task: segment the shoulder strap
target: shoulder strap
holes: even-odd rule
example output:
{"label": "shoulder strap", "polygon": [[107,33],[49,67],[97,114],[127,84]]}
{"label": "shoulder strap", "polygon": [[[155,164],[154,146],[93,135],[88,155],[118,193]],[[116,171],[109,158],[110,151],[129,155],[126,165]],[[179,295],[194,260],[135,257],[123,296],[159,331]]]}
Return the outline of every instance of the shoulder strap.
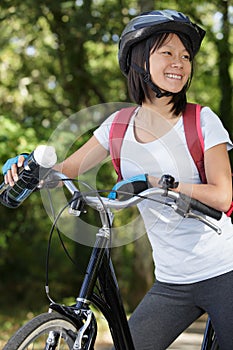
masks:
{"label": "shoulder strap", "polygon": [[113,165],[118,176],[118,181],[122,180],[122,176],[120,168],[120,153],[123,140],[126,131],[129,124],[130,119],[137,107],[133,106],[135,107],[130,107],[121,109],[116,115],[112,123],[110,130],[109,139],[109,143],[110,153]]}
{"label": "shoulder strap", "polygon": [[185,110],[183,114],[183,121],[185,134],[188,147],[191,155],[195,163],[199,173],[202,183],[207,183],[204,167],[204,142],[201,128],[200,117],[201,106],[199,104],[195,104],[187,103]]}
{"label": "shoulder strap", "polygon": [[[190,153],[197,167],[202,183],[207,183],[204,167],[204,143],[203,136],[200,123],[200,115],[201,107],[202,106],[188,103],[186,107],[185,111],[183,115],[183,120],[185,132],[186,139]],[[229,209],[225,214],[229,217],[233,215],[233,200]],[[233,216],[232,221],[233,223]]]}
{"label": "shoulder strap", "polygon": [[[204,142],[200,122],[200,114],[201,106],[198,104],[194,104],[188,103],[185,110],[183,114],[183,120],[186,139],[189,151],[196,165],[201,179],[203,183],[206,183],[206,179],[204,167]],[[119,182],[122,178],[120,167],[120,153],[123,140],[126,131],[130,120],[132,115],[137,107],[122,108],[116,115],[112,123],[110,130],[109,141],[110,153],[115,170],[118,176],[118,180]]]}

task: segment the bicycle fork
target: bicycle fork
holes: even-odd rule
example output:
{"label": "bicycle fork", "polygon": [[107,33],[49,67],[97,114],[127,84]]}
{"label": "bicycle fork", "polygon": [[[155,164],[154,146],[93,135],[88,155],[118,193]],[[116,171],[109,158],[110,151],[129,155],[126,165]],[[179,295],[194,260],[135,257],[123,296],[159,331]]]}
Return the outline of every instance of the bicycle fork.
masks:
{"label": "bicycle fork", "polygon": [[[89,310],[85,313],[87,314],[87,318],[85,323],[84,324],[80,329],[76,338],[75,342],[73,346],[73,350],[81,350],[82,348],[83,341],[85,341],[86,345],[85,344],[85,349],[89,350],[91,345],[92,345],[95,340],[96,334],[96,321],[91,310]],[[88,336],[84,334],[89,329],[90,330],[92,330],[88,332]]]}
{"label": "bicycle fork", "polygon": [[[69,307],[53,303],[50,306],[50,311],[54,310],[70,319],[75,324],[78,331],[73,346],[73,350],[92,350],[95,342],[97,331],[97,325],[95,317],[93,313],[89,308],[89,305],[92,298],[93,292],[98,276],[99,271],[105,252],[106,247],[108,246],[109,236],[109,229],[106,227],[102,227],[97,234],[97,238],[90,259],[76,304],[74,307]],[[46,345],[44,350],[56,350],[58,345],[60,336],[59,332],[51,331],[47,339]]]}
{"label": "bicycle fork", "polygon": [[[74,342],[73,345],[72,350],[92,350],[95,342],[97,331],[97,325],[95,317],[93,313],[90,309],[82,309],[76,310],[72,308],[70,312],[69,307],[64,307],[57,304],[53,304],[52,308],[61,314],[67,317],[76,324],[77,333],[73,335]],[[48,336],[44,350],[51,350],[60,349],[59,345],[62,338],[66,338],[66,334],[63,329],[60,331],[50,331]],[[75,317],[75,322],[73,321]]]}

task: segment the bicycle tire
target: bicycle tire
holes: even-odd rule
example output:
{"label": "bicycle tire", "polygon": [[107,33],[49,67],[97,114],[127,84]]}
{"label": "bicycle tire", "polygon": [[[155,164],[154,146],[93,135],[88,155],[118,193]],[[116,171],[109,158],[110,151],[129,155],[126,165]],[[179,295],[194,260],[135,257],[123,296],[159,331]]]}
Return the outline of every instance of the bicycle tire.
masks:
{"label": "bicycle tire", "polygon": [[[40,349],[44,348],[49,331],[54,331],[59,333],[59,344],[56,348],[52,346],[47,349],[66,350],[72,350],[75,341],[77,330],[73,322],[64,316],[54,312],[50,313],[44,313],[37,316],[31,320],[23,326],[12,336],[2,350],[22,350],[33,349]],[[43,343],[43,347],[39,345]]]}

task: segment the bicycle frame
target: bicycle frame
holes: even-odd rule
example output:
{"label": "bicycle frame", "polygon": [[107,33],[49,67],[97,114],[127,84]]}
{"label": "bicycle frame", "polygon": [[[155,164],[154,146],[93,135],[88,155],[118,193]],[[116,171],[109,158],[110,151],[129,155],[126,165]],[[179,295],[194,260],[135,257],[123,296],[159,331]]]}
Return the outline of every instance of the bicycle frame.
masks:
{"label": "bicycle frame", "polygon": [[[104,226],[98,232],[95,245],[92,251],[84,279],[77,300],[77,304],[73,307],[74,312],[82,310],[85,315],[90,303],[91,303],[98,308],[107,320],[114,344],[116,350],[134,350],[134,346],[128,324],[127,319],[122,300],[115,273],[108,248],[109,240],[109,229]],[[50,308],[63,314],[72,319],[77,325],[77,315],[71,315],[69,311],[71,310],[57,304],[51,304]],[[92,325],[91,338],[90,340],[93,345],[96,337],[96,327]],[[100,286],[102,297],[93,291],[98,280]],[[84,317],[81,313],[78,318],[79,319]]]}
{"label": "bicycle frame", "polygon": [[206,323],[206,326],[203,339],[201,350],[211,350],[211,348],[213,344],[213,342],[216,336],[210,319],[209,316]]}
{"label": "bicycle frame", "polygon": [[[114,344],[116,350],[134,350],[134,347],[121,296],[110,255],[109,244],[113,215],[110,209],[114,207],[120,210],[121,203],[115,200],[109,207],[107,202],[102,202],[104,198],[94,200],[93,197],[85,197],[85,202],[99,211],[102,225],[97,234],[95,245],[92,251],[88,266],[86,272],[74,310],[78,311],[82,310],[86,318],[86,312],[89,308],[89,304],[92,303],[98,308],[107,320]],[[69,181],[64,183],[75,199],[75,206],[71,207],[70,212],[76,215],[80,214],[79,209],[83,207],[83,203],[82,198],[73,183]],[[214,340],[215,334],[210,319],[207,320],[201,350],[210,350]],[[83,335],[86,328],[90,325],[90,329],[91,337],[90,342],[94,346],[96,335],[96,329],[95,320],[89,318],[89,322],[81,333]],[[56,304],[52,304],[51,308],[67,316],[77,323],[77,314],[71,315],[70,310],[68,311],[62,307]],[[186,216],[194,217],[198,220],[202,220],[206,224],[213,228],[219,234],[221,233],[217,227],[203,218],[195,214],[190,211]],[[183,213],[184,205],[183,201],[180,205],[178,200],[176,211]],[[101,292],[99,296],[93,291],[98,280]],[[178,194],[173,192],[169,194],[165,189],[164,194],[171,198],[177,198]],[[66,179],[65,175],[57,173],[57,175],[60,180]],[[134,198],[135,204],[142,199],[138,198]],[[125,207],[130,206],[130,200],[125,205]]]}

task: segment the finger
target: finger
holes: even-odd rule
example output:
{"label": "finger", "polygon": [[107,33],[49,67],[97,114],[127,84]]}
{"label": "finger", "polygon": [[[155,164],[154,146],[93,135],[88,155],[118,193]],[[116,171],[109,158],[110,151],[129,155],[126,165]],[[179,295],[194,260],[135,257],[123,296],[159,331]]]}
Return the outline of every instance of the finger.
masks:
{"label": "finger", "polygon": [[11,186],[15,185],[14,184],[14,181],[11,170],[8,170],[6,175],[5,175],[7,182],[5,183],[7,183]]}
{"label": "finger", "polygon": [[6,176],[5,174],[4,179],[5,184],[8,184],[9,183],[8,178],[7,174]]}
{"label": "finger", "polygon": [[14,182],[18,181],[18,168],[17,164],[13,164],[11,168],[11,178]]}
{"label": "finger", "polygon": [[25,157],[23,155],[19,155],[17,165],[18,167],[22,167],[25,160]]}

